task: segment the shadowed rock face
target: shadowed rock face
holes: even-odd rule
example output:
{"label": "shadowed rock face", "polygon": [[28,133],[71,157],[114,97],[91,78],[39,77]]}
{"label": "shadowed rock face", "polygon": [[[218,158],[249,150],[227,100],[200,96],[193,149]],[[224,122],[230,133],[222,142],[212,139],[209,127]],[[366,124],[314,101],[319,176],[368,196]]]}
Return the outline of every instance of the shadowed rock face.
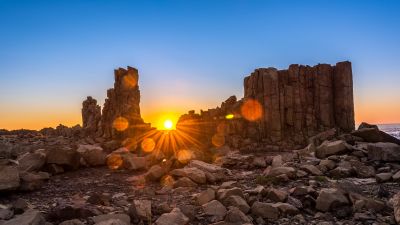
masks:
{"label": "shadowed rock face", "polygon": [[[288,146],[304,145],[308,138],[328,129],[335,128],[340,131],[347,132],[354,130],[354,114],[352,72],[351,62],[340,62],[333,66],[326,64],[319,64],[313,67],[294,64],[289,66],[288,70],[278,70],[274,68],[263,68],[255,70],[252,74],[244,79],[244,98],[237,102],[235,97],[230,98],[219,107],[196,114],[192,111],[180,118],[178,126],[189,131],[189,127],[196,127],[195,130],[206,130],[199,133],[207,133],[208,138],[211,142],[213,135],[217,134],[225,136],[226,141],[235,142],[234,140],[229,140],[233,135],[242,138],[249,138],[275,145]],[[234,114],[234,119],[225,119],[226,114]],[[218,128],[224,126],[223,132]],[[203,139],[207,139],[203,134]]]}

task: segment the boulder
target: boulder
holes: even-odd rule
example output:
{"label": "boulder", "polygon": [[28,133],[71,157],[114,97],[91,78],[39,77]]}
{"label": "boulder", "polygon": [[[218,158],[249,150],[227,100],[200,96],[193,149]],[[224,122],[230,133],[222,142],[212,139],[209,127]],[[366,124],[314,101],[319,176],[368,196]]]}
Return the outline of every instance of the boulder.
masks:
{"label": "boulder", "polygon": [[213,216],[215,216],[221,219],[223,219],[226,214],[227,211],[224,205],[220,202],[216,200],[213,200],[209,202],[203,205],[202,204],[203,211],[204,211],[206,215]]}
{"label": "boulder", "polygon": [[213,189],[209,188],[207,190],[203,191],[195,196],[197,204],[200,205],[202,205],[215,199],[215,191]]}
{"label": "boulder", "polygon": [[146,157],[138,157],[135,155],[131,153],[124,153],[126,154],[121,154],[121,155],[123,162],[123,167],[128,170],[136,170],[145,169],[147,165],[147,162]]}
{"label": "boulder", "polygon": [[288,203],[284,203],[281,202],[273,204],[273,206],[279,209],[281,215],[295,215],[299,214],[299,210],[294,206]]}
{"label": "boulder", "polygon": [[85,225],[84,223],[77,219],[71,219],[73,220],[68,220],[64,221],[58,225]]}
{"label": "boulder", "polygon": [[272,204],[273,203],[267,203],[261,202],[255,201],[257,202],[254,202],[251,208],[251,212],[253,215],[268,219],[275,220],[279,218],[279,209]]}
{"label": "boulder", "polygon": [[375,176],[378,183],[381,183],[386,182],[390,180],[391,180],[391,179],[393,175],[392,173],[378,173],[380,174],[376,174],[376,176]]}
{"label": "boulder", "polygon": [[149,200],[134,200],[132,205],[129,209],[129,214],[131,217],[132,218],[138,218],[145,221],[151,220],[152,216],[151,205],[151,201]]}
{"label": "boulder", "polygon": [[348,152],[348,145],[342,140],[339,140],[335,141],[325,141],[319,146],[317,148],[315,152],[315,156],[318,158],[322,159],[332,155],[344,154],[344,153]]}
{"label": "boulder", "polygon": [[92,219],[95,223],[97,225],[107,225],[105,224],[114,225],[114,224],[121,225],[130,225],[131,218],[126,214],[118,213],[116,214],[105,214],[92,217]]}
{"label": "boulder", "polygon": [[296,169],[292,167],[287,167],[282,166],[278,167],[274,167],[270,170],[268,174],[266,174],[267,176],[276,177],[281,175],[285,175],[289,177],[290,178],[294,178],[296,175]]}
{"label": "boulder", "polygon": [[80,155],[77,151],[70,148],[54,148],[50,150],[49,150],[47,154],[47,163],[50,164],[55,164],[63,166],[64,168],[71,169],[78,169],[80,164]]}
{"label": "boulder", "polygon": [[400,192],[399,192],[393,196],[390,200],[390,202],[393,206],[395,221],[398,223],[396,224],[400,224]]}
{"label": "boulder", "polygon": [[197,187],[197,184],[194,182],[189,178],[185,177],[182,177],[180,178],[176,181],[174,182],[173,186],[174,188],[183,187]]}
{"label": "boulder", "polygon": [[3,220],[8,220],[12,218],[14,214],[13,211],[10,210],[6,208],[0,208],[0,221]]}
{"label": "boulder", "polygon": [[373,143],[384,142],[393,143],[399,145],[400,145],[400,140],[378,129],[374,128],[363,128],[352,132],[351,134],[358,137],[362,138],[364,141]]}
{"label": "boulder", "polygon": [[244,198],[243,192],[240,188],[234,187],[235,188],[225,189],[219,189],[217,192],[217,199],[221,200],[222,201],[230,196],[237,195],[235,196],[239,196],[243,198]]}
{"label": "boulder", "polygon": [[396,161],[400,161],[400,145],[392,143],[379,142],[377,143],[370,143],[367,148],[368,150],[368,159],[373,160],[377,160],[389,162]]}
{"label": "boulder", "polygon": [[20,177],[18,169],[18,167],[14,165],[10,165],[6,162],[0,162],[0,191],[6,191],[13,190],[17,189],[20,185]]}
{"label": "boulder", "polygon": [[79,145],[77,151],[89,166],[100,166],[105,165],[106,161],[106,157],[107,155],[105,151],[103,151],[102,147],[94,145]]}
{"label": "boulder", "polygon": [[169,213],[165,213],[160,216],[155,222],[155,225],[187,225],[189,221],[189,218],[184,215],[179,208],[175,208]]}
{"label": "boulder", "polygon": [[348,199],[342,192],[337,189],[333,188],[325,188],[320,191],[320,192],[316,201],[316,209],[325,212],[327,212],[333,209],[333,207],[337,207],[342,206],[349,205],[349,203]]}
{"label": "boulder", "polygon": [[301,169],[309,173],[310,174],[317,176],[320,176],[324,174],[315,166],[313,165],[303,165],[299,167],[301,168]]}
{"label": "boulder", "polygon": [[175,169],[170,172],[171,175],[181,177],[187,177],[199,184],[205,184],[207,179],[205,173],[201,170],[194,167],[192,168],[187,168],[179,169]]}
{"label": "boulder", "polygon": [[50,175],[48,173],[44,172],[36,172],[38,173],[30,172],[22,172],[20,175],[21,179],[21,183],[19,189],[25,191],[31,191],[36,190],[41,188],[45,181],[49,179],[50,177]]}
{"label": "boulder", "polygon": [[31,209],[29,209],[21,215],[19,215],[12,219],[4,222],[2,225],[45,225],[46,223],[45,219],[39,211]]}
{"label": "boulder", "polygon": [[251,220],[247,217],[245,213],[244,213],[239,209],[235,207],[229,207],[229,209],[225,217],[225,222],[235,224],[252,224]]}
{"label": "boulder", "polygon": [[250,208],[250,207],[245,200],[241,197],[236,195],[232,195],[224,199],[223,202],[224,206],[229,207],[231,207],[232,206],[237,208],[245,214],[249,212]]}
{"label": "boulder", "polygon": [[275,202],[284,202],[287,198],[288,195],[286,191],[279,190],[274,188],[272,188],[268,190],[267,195],[266,197],[271,200]]}
{"label": "boulder", "polygon": [[155,165],[151,167],[145,175],[146,180],[153,181],[157,181],[161,179],[165,174],[166,172],[162,167],[158,165]]}
{"label": "boulder", "polygon": [[29,172],[35,171],[39,171],[44,165],[46,161],[46,154],[42,153],[44,152],[40,152],[30,153],[28,152],[19,157],[18,160],[19,166],[18,164],[19,170]]}

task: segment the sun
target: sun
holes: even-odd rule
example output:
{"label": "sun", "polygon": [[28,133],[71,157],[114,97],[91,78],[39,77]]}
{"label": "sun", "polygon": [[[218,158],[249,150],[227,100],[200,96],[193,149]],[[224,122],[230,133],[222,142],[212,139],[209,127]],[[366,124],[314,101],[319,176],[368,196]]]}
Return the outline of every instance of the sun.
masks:
{"label": "sun", "polygon": [[173,127],[173,122],[169,119],[168,119],[164,121],[164,125],[163,123],[165,129],[167,130],[171,130]]}

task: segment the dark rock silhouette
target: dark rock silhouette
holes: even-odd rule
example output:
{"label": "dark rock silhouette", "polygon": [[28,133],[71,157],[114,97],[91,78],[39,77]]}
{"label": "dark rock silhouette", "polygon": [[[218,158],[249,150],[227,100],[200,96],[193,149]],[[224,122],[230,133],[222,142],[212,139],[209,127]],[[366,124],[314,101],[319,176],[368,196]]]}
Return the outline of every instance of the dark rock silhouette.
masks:
{"label": "dark rock silhouette", "polygon": [[101,107],[97,104],[97,100],[94,99],[90,96],[88,96],[86,100],[82,102],[82,113],[83,131],[84,135],[88,136],[95,135],[101,135],[100,125],[101,115]]}

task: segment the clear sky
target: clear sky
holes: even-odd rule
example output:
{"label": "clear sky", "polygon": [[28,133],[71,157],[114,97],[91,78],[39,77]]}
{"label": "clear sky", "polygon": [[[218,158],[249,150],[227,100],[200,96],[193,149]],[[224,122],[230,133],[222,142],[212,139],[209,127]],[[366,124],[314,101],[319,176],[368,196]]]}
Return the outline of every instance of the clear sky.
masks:
{"label": "clear sky", "polygon": [[285,1],[279,0],[248,1],[240,0],[164,1],[80,0],[36,1],[0,0],[0,127],[9,129],[24,128],[38,129],[59,124],[73,125],[81,122],[81,102],[90,94],[103,105],[107,89],[113,86],[113,69],[119,67],[133,66],[139,69],[142,115],[147,122],[158,123],[160,118],[177,116],[191,109],[195,110],[213,108],[231,95],[243,96],[243,78],[257,68],[273,66],[281,70],[294,63],[313,65],[319,63],[333,63],[349,59],[353,64],[356,122],[367,121],[373,123],[391,123],[400,121],[400,1],[365,1]]}

